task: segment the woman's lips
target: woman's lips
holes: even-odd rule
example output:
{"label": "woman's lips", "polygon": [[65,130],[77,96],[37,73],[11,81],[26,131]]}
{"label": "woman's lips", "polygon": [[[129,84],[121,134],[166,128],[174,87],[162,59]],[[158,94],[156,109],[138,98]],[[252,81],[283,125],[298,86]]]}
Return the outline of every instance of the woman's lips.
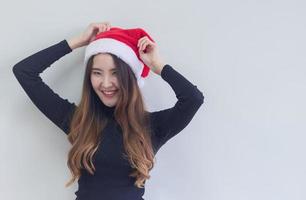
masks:
{"label": "woman's lips", "polygon": [[102,92],[104,96],[109,97],[113,97],[117,92],[117,90],[107,91],[103,91],[102,89],[101,93]]}

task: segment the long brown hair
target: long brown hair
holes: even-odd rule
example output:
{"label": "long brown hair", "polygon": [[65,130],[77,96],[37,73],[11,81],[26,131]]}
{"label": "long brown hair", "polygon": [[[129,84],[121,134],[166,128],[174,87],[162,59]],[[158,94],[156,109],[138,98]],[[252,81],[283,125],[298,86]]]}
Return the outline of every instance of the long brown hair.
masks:
{"label": "long brown hair", "polygon": [[[145,109],[143,98],[137,83],[136,77],[128,64],[115,55],[109,53],[112,57],[117,69],[120,94],[114,112],[114,116],[117,122],[120,126],[122,130],[124,147],[126,155],[125,156],[134,170],[128,176],[135,177],[135,181],[134,185],[140,188],[144,188],[144,182],[150,178],[149,171],[154,167],[154,151],[150,135],[150,127],[149,114]],[[103,103],[95,92],[91,84],[90,76],[93,63],[93,55],[89,60],[85,72],[81,100],[72,117],[70,123],[70,130],[68,135],[68,139],[72,146],[69,151],[67,164],[73,177],[66,183],[65,188],[70,185],[81,176],[81,169],[85,168],[90,174],[94,174],[95,168],[93,162],[93,158],[100,142],[101,135],[108,121],[108,119],[101,109]]]}

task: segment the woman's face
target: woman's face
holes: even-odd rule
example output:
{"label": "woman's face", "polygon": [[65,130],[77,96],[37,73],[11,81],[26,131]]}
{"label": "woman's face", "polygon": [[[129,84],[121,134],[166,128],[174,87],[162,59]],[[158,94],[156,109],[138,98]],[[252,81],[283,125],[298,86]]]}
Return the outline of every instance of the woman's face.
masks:
{"label": "woman's face", "polygon": [[91,81],[93,88],[100,99],[106,106],[111,107],[115,106],[117,103],[120,92],[119,89],[117,73],[117,69],[111,56],[111,55],[105,53],[102,53],[95,55],[93,59],[93,64],[90,77],[91,77]]}

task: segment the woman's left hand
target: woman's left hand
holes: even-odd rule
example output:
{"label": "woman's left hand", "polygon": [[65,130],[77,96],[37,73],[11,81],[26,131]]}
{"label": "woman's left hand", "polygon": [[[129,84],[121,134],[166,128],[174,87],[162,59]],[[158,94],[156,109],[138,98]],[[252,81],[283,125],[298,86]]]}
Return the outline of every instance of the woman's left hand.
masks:
{"label": "woman's left hand", "polygon": [[143,62],[154,72],[160,75],[161,71],[165,64],[161,58],[156,44],[150,40],[147,36],[145,36],[138,40],[138,45],[140,57]]}

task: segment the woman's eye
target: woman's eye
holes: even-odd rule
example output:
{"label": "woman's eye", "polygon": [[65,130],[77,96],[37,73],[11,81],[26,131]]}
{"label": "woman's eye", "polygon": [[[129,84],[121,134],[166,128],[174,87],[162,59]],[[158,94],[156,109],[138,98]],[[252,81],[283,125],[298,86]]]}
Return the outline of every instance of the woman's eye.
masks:
{"label": "woman's eye", "polygon": [[93,72],[93,74],[101,74],[98,72]]}

